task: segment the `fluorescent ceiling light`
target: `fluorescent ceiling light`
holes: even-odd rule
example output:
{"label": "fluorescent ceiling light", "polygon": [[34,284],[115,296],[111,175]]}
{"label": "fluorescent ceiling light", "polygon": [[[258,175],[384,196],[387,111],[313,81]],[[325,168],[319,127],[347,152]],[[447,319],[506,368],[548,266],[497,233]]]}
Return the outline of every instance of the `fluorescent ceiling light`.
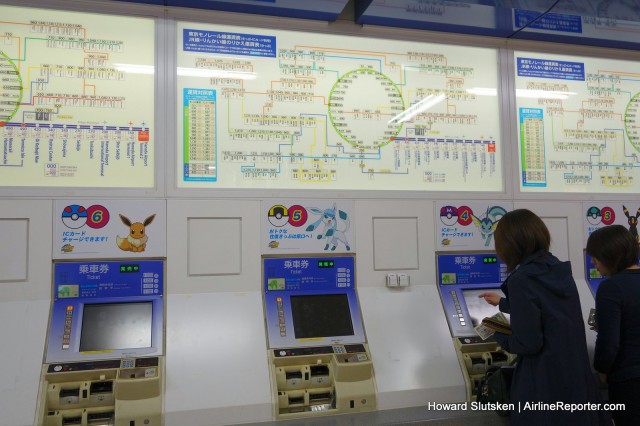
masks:
{"label": "fluorescent ceiling light", "polygon": [[[213,78],[231,78],[247,80],[258,78],[254,72],[241,72],[221,70],[217,70],[202,68],[177,67],[177,74],[180,76],[196,77]],[[147,65],[127,64],[114,64],[115,69],[122,72],[137,74],[154,74],[155,70],[154,66]]]}
{"label": "fluorescent ceiling light", "polygon": [[568,98],[569,96],[578,94],[575,92],[568,92],[554,91],[538,90],[516,89],[516,97],[523,98],[532,98],[559,99],[563,100]]}
{"label": "fluorescent ceiling light", "polygon": [[443,94],[435,95],[431,94],[426,97],[391,119],[388,123],[396,122],[400,123],[408,121],[418,114],[423,112],[441,102],[445,100],[447,96]]}
{"label": "fluorescent ceiling light", "polygon": [[257,75],[252,72],[243,72],[220,70],[209,69],[203,68],[193,68],[177,67],[177,74],[180,76],[201,77],[210,78],[234,78],[238,79],[249,80],[256,79]]}
{"label": "fluorescent ceiling light", "polygon": [[114,64],[114,68],[119,71],[128,73],[139,74],[154,74],[154,66],[148,65],[126,64]]}

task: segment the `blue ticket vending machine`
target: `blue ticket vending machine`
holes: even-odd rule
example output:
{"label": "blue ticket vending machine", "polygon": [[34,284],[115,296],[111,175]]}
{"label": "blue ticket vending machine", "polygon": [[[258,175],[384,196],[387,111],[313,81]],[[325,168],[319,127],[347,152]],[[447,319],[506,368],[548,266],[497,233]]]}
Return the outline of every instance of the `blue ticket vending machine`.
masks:
{"label": "blue ticket vending machine", "polygon": [[498,308],[487,303],[479,295],[485,292],[493,292],[504,296],[499,286],[507,278],[506,265],[499,260],[494,252],[436,252],[436,261],[438,289],[453,341],[461,367],[467,391],[467,399],[474,400],[478,380],[483,377],[487,369],[494,365],[505,365],[510,363],[516,358],[511,354],[503,351],[491,337],[483,339],[475,329],[485,317],[491,317],[499,312]]}
{"label": "blue ticket vending machine", "polygon": [[[592,257],[584,249],[583,253],[585,276],[585,278],[593,296],[595,297],[600,284],[607,277],[603,277],[597,269],[595,265],[592,260]],[[640,257],[638,260],[638,264],[640,267]]]}
{"label": "blue ticket vending machine", "polygon": [[330,256],[263,257],[263,290],[265,314],[265,324],[268,336],[274,409],[274,418],[279,419],[319,416],[330,414],[375,410],[376,404],[372,362],[367,343],[356,290],[355,258],[352,254]]}
{"label": "blue ticket vending machine", "polygon": [[583,254],[585,277],[586,281],[592,294],[595,298],[598,288],[600,284],[605,278],[600,274],[595,265],[592,261],[592,258],[584,249]]}
{"label": "blue ticket vending machine", "polygon": [[161,425],[164,379],[164,260],[144,260],[110,261],[93,260],[53,263],[53,295],[38,406],[38,424],[47,426],[70,425]]}

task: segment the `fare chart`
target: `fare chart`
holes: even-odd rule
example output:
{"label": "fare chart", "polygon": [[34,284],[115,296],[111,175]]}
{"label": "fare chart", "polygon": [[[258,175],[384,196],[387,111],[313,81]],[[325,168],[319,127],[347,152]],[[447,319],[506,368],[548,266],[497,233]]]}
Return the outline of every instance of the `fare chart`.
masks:
{"label": "fare chart", "polygon": [[479,48],[218,25],[178,22],[177,70],[178,124],[177,178],[179,187],[212,188],[292,188],[463,191],[502,191],[503,185],[498,95],[498,53],[496,49]]}
{"label": "fare chart", "polygon": [[618,60],[520,52],[515,52],[517,110],[518,114],[521,191],[569,192],[636,193],[640,174],[640,75],[637,62]]}
{"label": "fare chart", "polygon": [[155,25],[153,19],[0,6],[0,139],[3,153],[0,162],[0,186],[80,187],[154,187],[154,107]]}

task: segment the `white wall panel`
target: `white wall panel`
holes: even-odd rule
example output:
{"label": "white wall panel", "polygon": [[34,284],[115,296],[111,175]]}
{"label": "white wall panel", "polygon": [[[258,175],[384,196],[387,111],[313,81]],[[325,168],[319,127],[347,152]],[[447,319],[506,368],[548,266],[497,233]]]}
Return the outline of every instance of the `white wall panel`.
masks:
{"label": "white wall panel", "polygon": [[[387,409],[421,405],[428,401],[461,401],[466,397],[464,383],[435,283],[435,227],[432,201],[406,200],[398,201],[356,201],[357,239],[357,281],[359,298],[369,345],[372,356],[380,409]],[[411,276],[411,287],[390,289],[385,286],[386,275],[389,271],[406,272]]]}
{"label": "white wall panel", "polygon": [[428,401],[462,401],[467,397],[461,370],[457,359],[452,340],[436,287],[431,285],[413,285],[398,292],[383,288],[361,287],[358,292],[364,319],[368,342],[373,362],[378,398],[378,408],[385,409],[423,405]]}
{"label": "white wall panel", "polygon": [[232,275],[241,273],[242,239],[242,218],[188,218],[188,276],[207,275]]}
{"label": "white wall panel", "polygon": [[51,290],[52,205],[51,200],[18,200],[4,199],[0,205],[0,230],[2,237],[2,242],[0,252],[2,263],[0,267],[0,297],[1,301],[17,300],[50,299]]}
{"label": "white wall panel", "polygon": [[165,423],[189,426],[233,424],[254,421],[267,421],[272,419],[271,391],[267,358],[267,349],[261,289],[259,201],[201,200],[168,200],[167,263],[166,368]]}
{"label": "white wall panel", "polygon": [[386,200],[368,201],[356,201],[356,217],[357,277],[358,288],[384,286],[387,272],[409,272],[412,285],[435,284],[435,275],[433,202],[426,200]]}
{"label": "white wall panel", "polygon": [[28,256],[28,219],[23,218],[19,219],[0,219],[0,234],[7,243],[0,245],[0,259],[4,260],[0,265],[0,282],[26,281],[28,274],[27,262]]}
{"label": "white wall panel", "polygon": [[44,350],[50,303],[51,286],[52,204],[50,200],[17,200],[5,199],[0,204],[0,230],[2,237],[0,260],[1,277],[0,288],[0,320],[3,325],[0,329],[0,378],[0,412],[2,412],[2,424],[19,426],[33,424],[38,396],[39,380]]}
{"label": "white wall panel", "polygon": [[167,307],[165,421],[167,425],[196,426],[211,426],[223,424],[235,424],[252,421],[267,421],[272,419],[271,395],[261,295],[257,292],[245,293],[187,294],[170,295],[167,299]]}
{"label": "white wall panel", "polygon": [[391,270],[406,269],[417,270],[419,267],[418,217],[396,218],[374,217],[372,222],[374,246],[374,270]]}
{"label": "white wall panel", "polygon": [[259,220],[260,202],[256,201],[212,200],[169,200],[167,211],[167,242],[167,290],[169,294],[251,291],[259,292],[261,288],[260,277],[260,224]]}

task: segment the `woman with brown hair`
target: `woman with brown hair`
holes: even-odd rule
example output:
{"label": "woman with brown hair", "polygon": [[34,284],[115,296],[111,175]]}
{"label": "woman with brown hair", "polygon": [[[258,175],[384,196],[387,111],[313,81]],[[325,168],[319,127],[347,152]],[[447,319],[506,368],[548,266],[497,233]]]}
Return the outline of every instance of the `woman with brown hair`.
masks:
{"label": "woman with brown hair", "polygon": [[622,225],[611,225],[596,230],[589,236],[586,248],[600,274],[607,277],[599,286],[596,295],[596,306],[597,336],[594,360],[594,366],[601,374],[602,379],[608,383],[609,403],[625,403],[625,409],[613,412],[613,416],[616,426],[635,425],[640,421],[640,314],[640,268],[638,264],[638,244],[633,234]]}
{"label": "woman with brown hair", "polygon": [[[511,386],[511,401],[515,407],[511,414],[511,424],[517,425],[610,425],[607,413],[595,409],[600,400],[596,380],[590,368],[586,342],[585,328],[578,293],[569,262],[561,262],[549,252],[550,234],[544,222],[530,210],[518,209],[507,213],[501,218],[495,232],[495,246],[498,257],[505,263],[510,274],[500,288],[507,297],[501,299],[496,293],[484,293],[480,295],[490,304],[499,306],[501,310],[510,313],[512,335],[507,335],[496,332],[493,337],[506,351],[519,355]],[[579,408],[572,412],[558,407],[566,407],[576,403]]]}

